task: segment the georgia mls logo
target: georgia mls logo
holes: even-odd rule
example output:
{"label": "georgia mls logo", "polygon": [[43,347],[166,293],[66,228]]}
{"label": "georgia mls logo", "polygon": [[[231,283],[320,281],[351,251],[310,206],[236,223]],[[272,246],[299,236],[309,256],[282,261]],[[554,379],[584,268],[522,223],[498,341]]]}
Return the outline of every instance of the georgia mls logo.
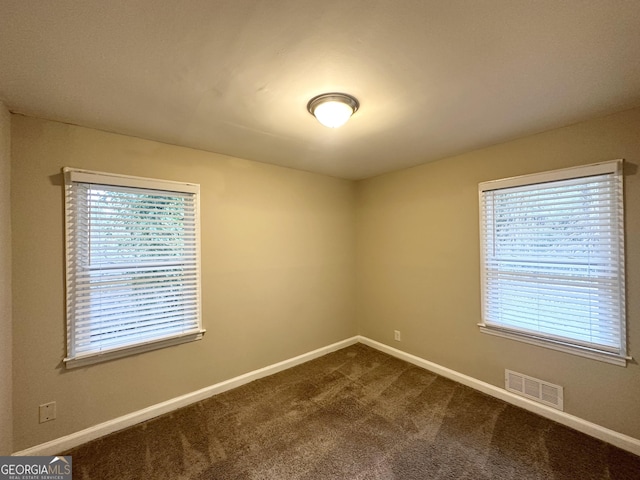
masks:
{"label": "georgia mls logo", "polygon": [[32,457],[0,457],[0,480],[72,480],[72,465],[71,456],[56,456],[52,457],[38,456]]}

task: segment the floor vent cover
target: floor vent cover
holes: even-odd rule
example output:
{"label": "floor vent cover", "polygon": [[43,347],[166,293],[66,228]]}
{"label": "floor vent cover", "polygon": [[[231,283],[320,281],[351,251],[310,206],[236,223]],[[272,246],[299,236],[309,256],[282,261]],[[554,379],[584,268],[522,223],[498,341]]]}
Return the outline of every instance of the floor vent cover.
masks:
{"label": "floor vent cover", "polygon": [[505,370],[505,388],[509,391],[546,405],[563,411],[563,387],[515,372],[509,370]]}

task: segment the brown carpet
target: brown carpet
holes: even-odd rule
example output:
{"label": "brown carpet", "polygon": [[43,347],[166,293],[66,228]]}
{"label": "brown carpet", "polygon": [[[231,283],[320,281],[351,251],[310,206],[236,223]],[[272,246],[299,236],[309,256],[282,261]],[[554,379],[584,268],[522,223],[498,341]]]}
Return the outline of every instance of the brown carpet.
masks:
{"label": "brown carpet", "polygon": [[278,479],[469,479],[564,479],[571,480],[614,479],[627,480],[640,479],[640,457],[631,454],[360,344],[342,350],[81,446],[67,453],[73,456],[74,479]]}

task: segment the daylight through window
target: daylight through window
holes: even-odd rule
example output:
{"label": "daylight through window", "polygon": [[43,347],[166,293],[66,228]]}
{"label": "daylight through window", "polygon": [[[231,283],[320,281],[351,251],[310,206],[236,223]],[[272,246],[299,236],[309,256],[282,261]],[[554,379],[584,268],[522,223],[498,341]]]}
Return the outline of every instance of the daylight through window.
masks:
{"label": "daylight through window", "polygon": [[196,185],[65,169],[66,240],[67,244],[67,307],[68,353],[65,360],[68,366],[84,364],[201,338],[203,333],[200,309],[199,189]]}
{"label": "daylight through window", "polygon": [[483,320],[482,331],[511,337],[621,364],[625,363],[624,237],[622,160],[484,183],[479,184],[480,197]]}

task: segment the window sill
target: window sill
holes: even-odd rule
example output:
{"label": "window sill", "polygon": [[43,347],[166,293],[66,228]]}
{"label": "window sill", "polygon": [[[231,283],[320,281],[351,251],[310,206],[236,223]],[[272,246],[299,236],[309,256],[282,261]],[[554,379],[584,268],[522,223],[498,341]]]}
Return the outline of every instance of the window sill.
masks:
{"label": "window sill", "polygon": [[488,334],[519,341],[530,344],[563,352],[624,367],[627,365],[627,361],[632,360],[632,357],[621,356],[611,353],[607,353],[577,346],[531,336],[490,326],[480,323],[478,325],[482,333]]}
{"label": "window sill", "polygon": [[63,360],[67,369],[77,368],[137,354],[149,351],[198,340],[202,339],[206,331],[204,329],[190,334],[173,337],[138,345],[130,346],[99,353],[86,354],[82,356],[68,357]]}

